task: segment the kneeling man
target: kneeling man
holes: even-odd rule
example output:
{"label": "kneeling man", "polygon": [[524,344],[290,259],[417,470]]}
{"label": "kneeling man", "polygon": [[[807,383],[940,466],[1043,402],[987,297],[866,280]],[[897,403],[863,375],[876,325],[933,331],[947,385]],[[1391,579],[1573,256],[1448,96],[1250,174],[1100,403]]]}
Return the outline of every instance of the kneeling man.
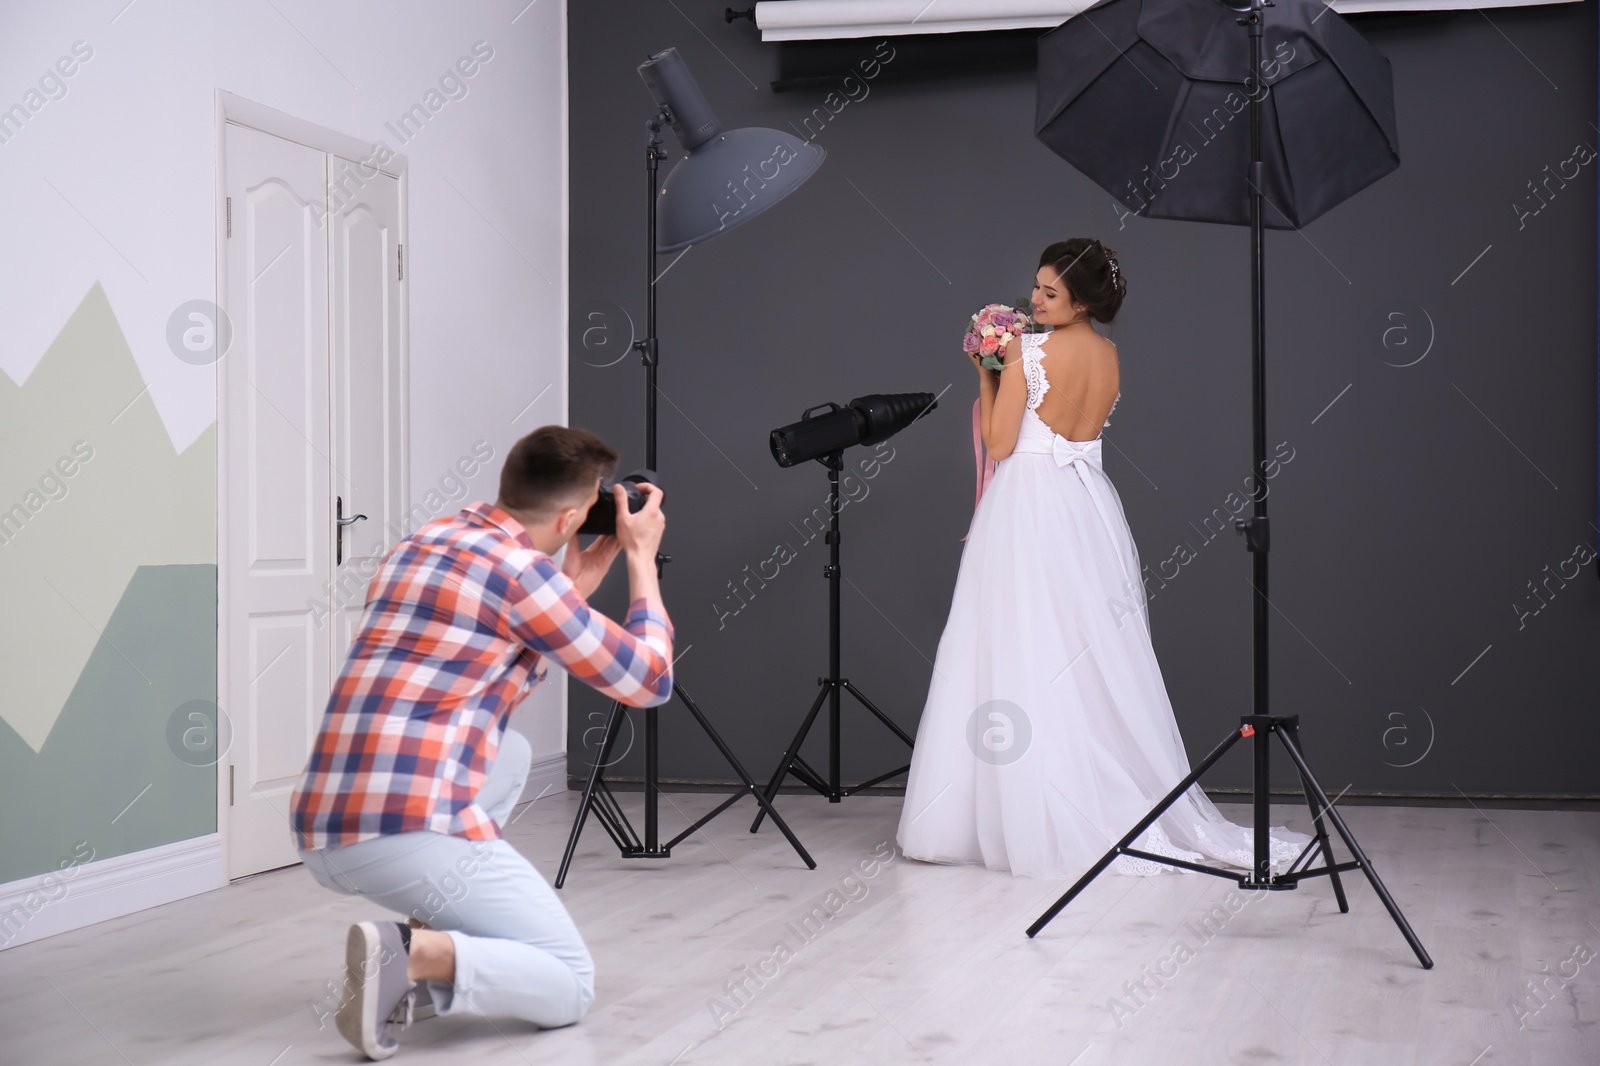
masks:
{"label": "kneeling man", "polygon": [[[671,695],[673,631],[657,586],[656,554],[664,528],[660,488],[645,483],[646,506],[630,515],[624,490],[616,485],[617,531],[580,552],[575,537],[619,456],[603,440],[581,429],[546,425],[515,443],[504,462],[496,504],[479,502],[422,527],[390,550],[369,586],[362,622],[329,700],[309,761],[291,800],[294,840],[307,869],[319,883],[407,916],[407,921],[363,921],[349,928],[346,984],[335,1019],[342,1035],[371,1059],[387,1058],[398,1048],[392,1028],[407,1025],[423,992],[437,1014],[510,1015],[550,1028],[575,1023],[594,1001],[592,957],[565,908],[537,870],[503,839],[501,830],[520,795],[530,766],[530,744],[507,725],[514,707],[547,675],[551,661],[612,699],[637,707],[662,705]],[[622,626],[585,604],[620,550],[627,559],[631,606]],[[560,568],[551,557],[566,545]]]}

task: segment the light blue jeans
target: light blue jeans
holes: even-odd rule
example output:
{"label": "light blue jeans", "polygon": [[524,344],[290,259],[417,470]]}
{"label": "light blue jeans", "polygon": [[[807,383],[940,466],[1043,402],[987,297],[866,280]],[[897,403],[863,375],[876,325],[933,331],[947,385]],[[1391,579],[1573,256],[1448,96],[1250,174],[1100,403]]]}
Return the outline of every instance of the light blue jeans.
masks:
{"label": "light blue jeans", "polygon": [[[582,1018],[594,999],[594,970],[591,956],[568,912],[540,873],[505,840],[479,841],[421,830],[370,839],[349,846],[299,852],[308,871],[324,887],[361,897],[446,932],[455,943],[455,981],[426,981],[438,1015],[467,1014],[519,1017],[547,1028],[568,1025]],[[507,729],[477,802],[503,828],[524,787],[531,760],[531,746],[520,733]]]}

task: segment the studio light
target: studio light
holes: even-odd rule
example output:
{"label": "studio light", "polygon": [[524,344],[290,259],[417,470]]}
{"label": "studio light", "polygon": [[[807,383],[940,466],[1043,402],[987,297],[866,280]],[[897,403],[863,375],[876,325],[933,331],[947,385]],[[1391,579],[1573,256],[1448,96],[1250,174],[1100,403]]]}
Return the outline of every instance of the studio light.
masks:
{"label": "studio light", "polygon": [[[632,344],[645,369],[645,468],[622,481],[652,480],[657,469],[658,378],[662,355],[657,336],[657,256],[711,239],[766,212],[818,170],[825,152],[777,129],[749,128],[725,132],[676,49],[668,48],[649,56],[637,69],[657,105],[645,124],[647,263],[646,336]],[[596,759],[591,768],[553,887],[562,889],[588,815],[592,812],[625,858],[666,859],[675,847],[746,794],[754,797],[763,814],[769,814],[809,869],[817,865],[692,697],[679,672],[673,672],[672,699],[681,702],[742,783],[723,804],[669,840],[660,839],[659,712],[657,707],[643,708],[643,834],[636,830],[605,780],[605,771],[628,709],[620,700],[612,703]],[[669,124],[687,154],[658,182],[659,165],[666,159],[661,132]],[[616,522],[614,500],[607,515],[610,482],[585,529]],[[643,505],[637,484],[627,484],[630,512]],[[657,551],[658,577],[671,557]]]}
{"label": "studio light", "polygon": [[675,47],[651,55],[638,71],[657,103],[667,109],[671,126],[686,155],[670,172],[660,188],[657,252],[673,252],[700,242],[758,216],[793,192],[817,170],[825,156],[824,150],[793,135],[771,128],[753,127],[724,131]]}
{"label": "studio light", "polygon": [[[933,393],[870,394],[856,398],[845,407],[829,402],[804,412],[801,420],[771,431],[770,444],[773,455],[780,466],[785,468],[856,445],[872,445],[891,437],[938,404]],[[823,408],[832,408],[827,414],[812,415]]]}
{"label": "studio light", "polygon": [[[832,804],[909,771],[908,763],[851,786],[842,784],[842,694],[848,693],[909,748],[915,740],[841,672],[841,585],[840,474],[844,467],[843,450],[851,446],[876,444],[893,436],[938,405],[934,393],[871,394],[854,399],[845,407],[829,402],[803,412],[801,420],[770,432],[771,450],[780,467],[790,467],[813,458],[828,469],[830,525],[825,539],[830,549],[829,563],[822,572],[829,584],[829,675],[818,678],[818,690],[810,708],[770,779],[764,794],[771,805],[784,781],[791,775]],[[824,777],[800,753],[824,703],[828,704],[827,735],[828,768]],[[767,811],[758,814],[750,829],[756,833]]]}

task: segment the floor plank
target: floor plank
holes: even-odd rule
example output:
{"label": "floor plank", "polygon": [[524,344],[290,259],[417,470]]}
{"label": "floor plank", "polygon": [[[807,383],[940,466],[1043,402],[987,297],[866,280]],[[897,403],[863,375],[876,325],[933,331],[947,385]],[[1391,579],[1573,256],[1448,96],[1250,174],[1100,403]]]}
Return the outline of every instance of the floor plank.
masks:
{"label": "floor plank", "polygon": [[[978,868],[915,863],[892,851],[900,800],[866,795],[832,806],[819,797],[784,795],[781,809],[819,864],[809,872],[771,824],[750,835],[754,805],[743,801],[659,861],[623,860],[596,824],[585,832],[563,896],[589,943],[599,971],[597,1004],[580,1025],[543,1032],[507,1019],[425,1020],[403,1035],[403,1061],[666,1066],[937,1063],[1080,1066],[1322,1064],[1326,1066],[1559,1066],[1600,1063],[1600,962],[1575,963],[1600,949],[1600,813],[1359,806],[1342,812],[1437,965],[1423,971],[1364,877],[1344,875],[1351,913],[1340,914],[1324,879],[1287,893],[1248,894],[1226,880],[1184,873],[1146,879],[1104,874],[1033,940],[1022,930],[1068,886]],[[140,914],[0,952],[0,1058],[8,1063],[251,1064],[262,1066],[359,1061],[314,1007],[340,973],[345,927],[374,913],[364,902],[326,892],[295,867]],[[507,836],[552,877],[578,802],[570,792],[521,806]],[[719,797],[680,793],[662,806],[663,832],[677,834]],[[1303,809],[1276,808],[1273,822],[1306,829]],[[1249,818],[1245,805],[1223,806],[1237,821]]]}

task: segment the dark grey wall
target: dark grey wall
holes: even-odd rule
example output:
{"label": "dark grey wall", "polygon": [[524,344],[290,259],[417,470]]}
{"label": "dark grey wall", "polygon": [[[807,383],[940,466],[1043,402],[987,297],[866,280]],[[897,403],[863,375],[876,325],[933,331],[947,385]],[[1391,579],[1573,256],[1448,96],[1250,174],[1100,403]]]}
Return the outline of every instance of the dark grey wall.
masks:
{"label": "dark grey wall", "polygon": [[[885,462],[844,509],[844,673],[911,732],[921,712],[974,501],[969,409],[978,385],[957,341],[964,318],[984,302],[1025,293],[1042,247],[1070,235],[1096,235],[1118,251],[1130,292],[1110,335],[1120,344],[1124,388],[1105,454],[1149,576],[1183,544],[1195,557],[1150,584],[1155,645],[1192,759],[1206,753],[1250,707],[1250,559],[1236,534],[1205,540],[1203,522],[1250,474],[1247,229],[1120,217],[1112,199],[1034,140],[1032,72],[878,87],[834,116],[815,137],[829,157],[813,181],[765,217],[688,252],[659,282],[660,462],[669,510],[665,596],[678,632],[679,678],[758,779],[767,777],[826,672],[826,546],[796,530],[827,493],[820,465],[779,470],[767,450],[767,432],[816,404],[876,391],[946,391],[938,409],[884,447]],[[1600,610],[1595,564],[1561,583],[1596,546],[1596,161],[1529,216],[1530,183],[1597,142],[1595,2],[1356,24],[1393,63],[1403,166],[1300,232],[1267,233],[1269,441],[1294,450],[1272,485],[1273,711],[1299,714],[1313,766],[1329,790],[1600,795],[1594,675]],[[572,423],[597,431],[623,451],[622,472],[643,464],[643,372],[635,356],[605,365],[645,319],[643,123],[654,107],[634,68],[649,52],[676,45],[726,125],[788,128],[823,104],[824,90],[772,94],[778,59],[748,23],[724,24],[722,1],[571,3]],[[664,711],[664,777],[733,779],[677,701]],[[847,700],[845,776],[855,781],[899,764],[905,749]],[[607,702],[573,686],[570,772],[586,770]],[[798,553],[739,610],[730,591],[783,543]],[[1206,783],[1247,786],[1249,763],[1241,753]],[[621,567],[596,600],[612,614],[624,608]],[[636,749],[614,772],[639,775]]]}

